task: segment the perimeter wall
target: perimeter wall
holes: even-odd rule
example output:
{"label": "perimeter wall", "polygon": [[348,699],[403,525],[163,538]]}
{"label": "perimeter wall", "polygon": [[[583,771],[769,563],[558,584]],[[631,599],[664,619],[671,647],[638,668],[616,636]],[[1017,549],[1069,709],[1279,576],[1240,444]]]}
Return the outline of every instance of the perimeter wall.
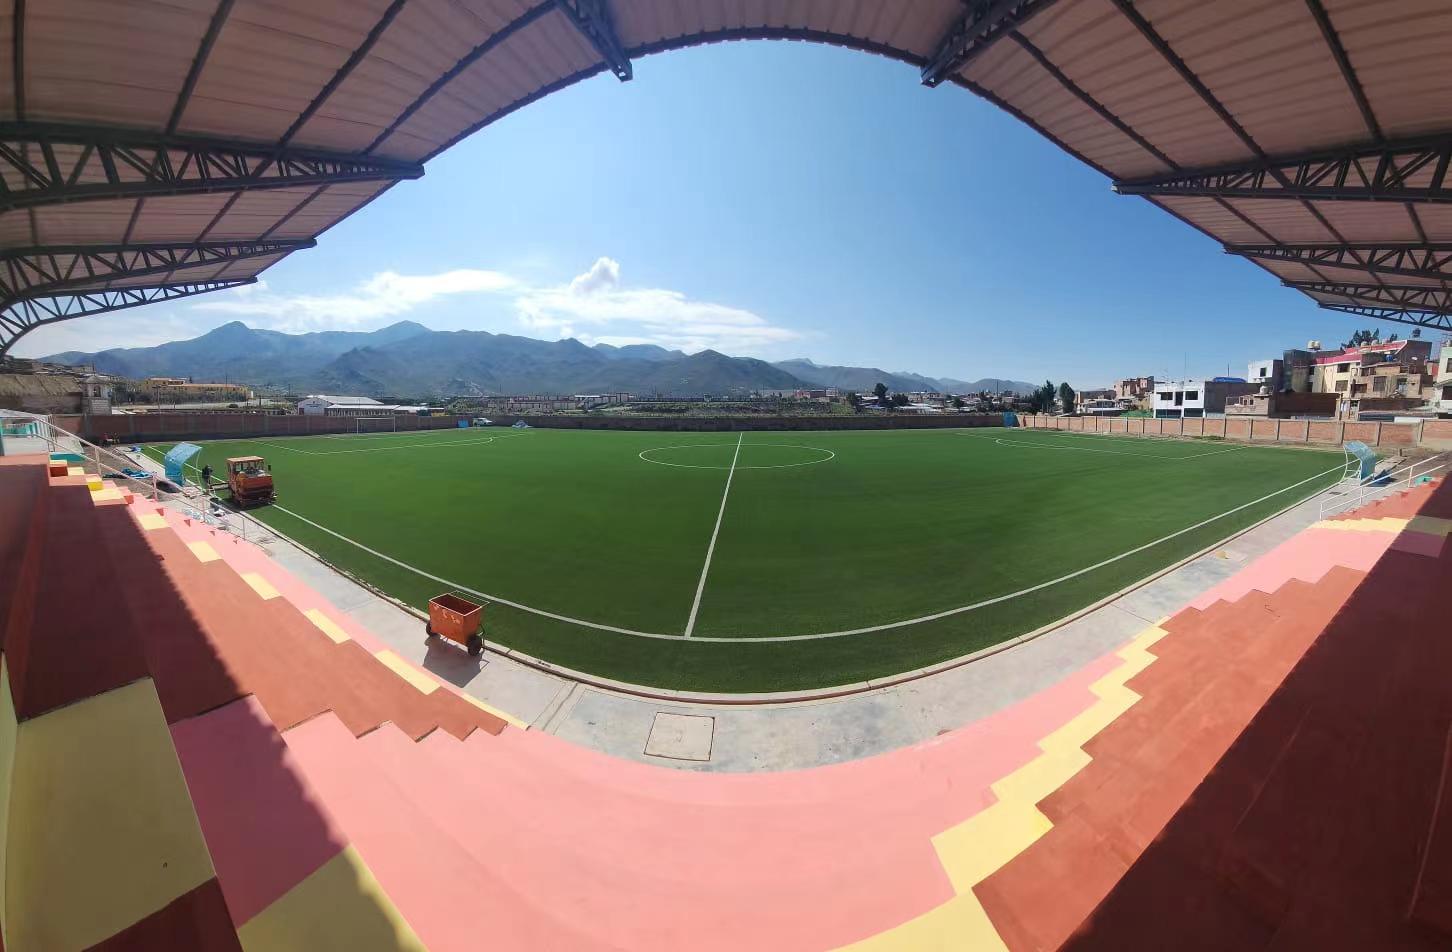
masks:
{"label": "perimeter wall", "polygon": [[520,418],[533,427],[568,429],[655,431],[797,431],[919,429],[985,427],[1003,427],[1003,414],[954,414],[932,415],[900,414],[864,414],[824,416],[699,417],[643,416],[524,416],[498,415],[492,418],[499,424],[510,424]]}
{"label": "perimeter wall", "polygon": [[[497,426],[508,426],[519,420],[538,428],[651,431],[859,430],[1000,427],[1004,424],[1002,414],[990,414],[806,416],[796,417],[707,417],[571,415],[497,415],[490,417]],[[178,413],[97,416],[65,415],[51,418],[57,425],[92,441],[138,442],[218,439],[346,433],[355,432],[357,425],[351,418],[314,415],[273,415],[257,413]],[[401,431],[457,428],[459,421],[471,419],[469,415],[423,417],[399,415],[395,425]]]}
{"label": "perimeter wall", "polygon": [[[225,413],[214,412],[196,413],[171,413],[119,414],[100,416],[67,415],[51,417],[55,424],[94,442],[110,439],[120,442],[195,440],[339,433],[351,433],[357,430],[357,422],[351,418],[314,415],[279,415],[247,412]],[[395,427],[401,431],[444,429],[456,428],[458,421],[467,417],[398,415]]]}
{"label": "perimeter wall", "polygon": [[1414,423],[1356,422],[1229,418],[1219,419],[1168,419],[1109,417],[1056,417],[1041,415],[1019,415],[1020,425],[1030,428],[1152,436],[1181,437],[1218,437],[1231,440],[1254,442],[1339,445],[1354,439],[1383,448],[1420,447],[1437,450],[1452,448],[1452,420],[1430,420]]}

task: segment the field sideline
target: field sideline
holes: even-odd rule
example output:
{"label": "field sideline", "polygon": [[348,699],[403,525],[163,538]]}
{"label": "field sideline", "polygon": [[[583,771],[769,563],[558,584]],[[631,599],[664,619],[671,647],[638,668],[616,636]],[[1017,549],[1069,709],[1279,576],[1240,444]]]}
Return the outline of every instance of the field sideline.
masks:
{"label": "field sideline", "polygon": [[227,455],[266,455],[278,480],[278,505],[253,511],[259,518],[369,582],[417,607],[449,587],[487,594],[487,638],[556,663],[621,680],[689,691],[769,691],[821,687],[888,675],[961,656],[1050,623],[1335,482],[1342,456],[1330,452],[1016,429],[713,433],[473,429],[212,442],[194,462],[220,469]]}

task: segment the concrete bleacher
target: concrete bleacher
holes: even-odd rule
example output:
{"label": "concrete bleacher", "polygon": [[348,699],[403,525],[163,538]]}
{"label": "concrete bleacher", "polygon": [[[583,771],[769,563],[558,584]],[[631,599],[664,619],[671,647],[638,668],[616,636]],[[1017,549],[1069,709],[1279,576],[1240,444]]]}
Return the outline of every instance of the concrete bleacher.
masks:
{"label": "concrete bleacher", "polygon": [[617,760],[523,726],[408,662],[254,546],[180,512],[71,475],[47,476],[45,458],[0,458],[0,604],[6,605],[0,674],[0,949],[659,949],[1446,948],[1452,945],[1452,815],[1444,789],[1452,766],[1452,698],[1445,588],[1452,579],[1452,483],[1427,484],[1311,526],[1115,651],[1021,702],[931,741],[836,766],[766,774],[700,774]]}

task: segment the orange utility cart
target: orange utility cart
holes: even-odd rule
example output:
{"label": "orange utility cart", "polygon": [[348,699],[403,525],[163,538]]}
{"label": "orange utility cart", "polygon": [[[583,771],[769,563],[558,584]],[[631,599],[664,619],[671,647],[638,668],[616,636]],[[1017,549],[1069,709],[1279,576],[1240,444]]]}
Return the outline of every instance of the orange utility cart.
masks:
{"label": "orange utility cart", "polygon": [[483,650],[482,621],[484,605],[451,593],[445,593],[430,599],[428,607],[429,619],[425,629],[430,637],[442,637],[465,646],[470,655],[478,656]]}

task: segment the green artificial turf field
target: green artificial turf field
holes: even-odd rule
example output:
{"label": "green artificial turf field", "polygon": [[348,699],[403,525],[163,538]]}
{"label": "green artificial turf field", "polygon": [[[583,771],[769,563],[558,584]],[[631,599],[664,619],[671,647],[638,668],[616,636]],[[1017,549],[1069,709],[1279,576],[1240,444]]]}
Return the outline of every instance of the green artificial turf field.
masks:
{"label": "green artificial turf field", "polygon": [[278,504],[253,510],[258,518],[381,589],[417,607],[450,587],[487,595],[486,638],[558,664],[628,682],[699,691],[769,691],[813,688],[890,675],[960,656],[1046,625],[1325,487],[1339,476],[1340,452],[1004,429],[725,433],[471,429],[210,442],[192,463],[221,469],[226,456],[261,454],[273,465]]}

